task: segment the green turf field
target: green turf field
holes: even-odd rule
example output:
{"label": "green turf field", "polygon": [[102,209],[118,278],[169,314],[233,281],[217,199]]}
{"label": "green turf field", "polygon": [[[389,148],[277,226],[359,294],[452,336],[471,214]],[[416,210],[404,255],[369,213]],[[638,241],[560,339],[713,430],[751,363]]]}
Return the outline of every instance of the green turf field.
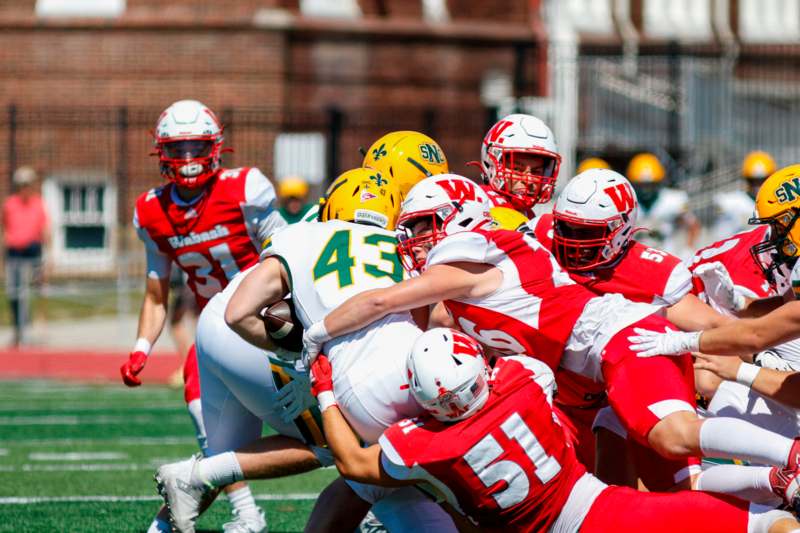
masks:
{"label": "green turf field", "polygon": [[[130,389],[115,385],[84,385],[53,382],[0,382],[0,532],[144,532],[160,505],[152,478],[155,468],[162,463],[186,458],[196,450],[192,426],[184,407],[182,392],[154,386]],[[301,531],[317,493],[335,476],[335,471],[327,469],[285,479],[252,482],[252,489],[267,516],[271,532]],[[223,523],[230,519],[230,508],[225,498],[219,498],[198,523],[198,531],[219,531]]]}

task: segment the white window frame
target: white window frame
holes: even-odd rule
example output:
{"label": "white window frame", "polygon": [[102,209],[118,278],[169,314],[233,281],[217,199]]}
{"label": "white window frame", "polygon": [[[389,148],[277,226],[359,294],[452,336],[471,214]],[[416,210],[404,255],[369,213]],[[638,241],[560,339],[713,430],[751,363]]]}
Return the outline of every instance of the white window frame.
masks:
{"label": "white window frame", "polygon": [[[51,217],[52,233],[51,251],[53,268],[56,274],[81,273],[104,275],[114,272],[116,268],[115,258],[117,233],[117,189],[110,177],[82,173],[50,175],[42,183],[42,195]],[[64,203],[64,186],[98,186],[103,188],[103,212],[73,213],[68,212]],[[105,228],[104,247],[98,248],[70,249],[66,247],[66,226],[82,224],[101,225]]]}

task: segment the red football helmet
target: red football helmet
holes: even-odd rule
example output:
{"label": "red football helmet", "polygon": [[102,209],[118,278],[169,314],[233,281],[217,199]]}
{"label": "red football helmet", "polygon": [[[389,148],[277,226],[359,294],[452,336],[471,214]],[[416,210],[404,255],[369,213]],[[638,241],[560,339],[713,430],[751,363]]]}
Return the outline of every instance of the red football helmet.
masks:
{"label": "red football helmet", "polygon": [[192,100],[182,100],[172,104],[160,116],[154,133],[156,152],[159,157],[162,176],[180,186],[193,189],[202,187],[217,174],[220,167],[220,159],[223,137],[223,127],[212,111],[200,102]]}

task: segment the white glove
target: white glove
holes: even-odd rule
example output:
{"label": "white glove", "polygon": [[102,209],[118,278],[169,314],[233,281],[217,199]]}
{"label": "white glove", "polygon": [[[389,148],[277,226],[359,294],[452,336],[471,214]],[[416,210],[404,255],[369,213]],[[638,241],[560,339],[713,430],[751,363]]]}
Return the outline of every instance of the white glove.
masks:
{"label": "white glove", "polygon": [[705,287],[705,291],[709,299],[725,309],[736,311],[741,311],[746,305],[745,297],[737,291],[734,283],[726,267],[721,262],[712,262],[698,266],[694,271],[694,275],[697,275],[702,281]]}
{"label": "white glove", "polygon": [[634,332],[638,335],[627,337],[630,342],[629,348],[637,353],[637,357],[650,357],[662,355],[676,355],[691,352],[699,351],[699,341],[701,332],[687,332],[675,331],[665,327],[665,332],[661,333],[640,328],[634,328]]}
{"label": "white glove", "polygon": [[784,359],[776,352],[772,350],[765,350],[755,355],[753,359],[754,364],[761,367],[782,371],[796,371],[792,363]]}
{"label": "white glove", "polygon": [[291,423],[305,411],[310,408],[317,405],[316,399],[311,395],[309,376],[305,373],[298,372],[288,367],[283,367],[287,374],[293,379],[278,391],[276,399],[278,403],[282,408],[279,412],[282,420],[286,423]]}
{"label": "white glove", "polygon": [[324,319],[313,324],[303,332],[303,347],[302,361],[305,369],[310,369],[311,365],[316,359],[320,352],[324,343],[331,339],[324,324]]}

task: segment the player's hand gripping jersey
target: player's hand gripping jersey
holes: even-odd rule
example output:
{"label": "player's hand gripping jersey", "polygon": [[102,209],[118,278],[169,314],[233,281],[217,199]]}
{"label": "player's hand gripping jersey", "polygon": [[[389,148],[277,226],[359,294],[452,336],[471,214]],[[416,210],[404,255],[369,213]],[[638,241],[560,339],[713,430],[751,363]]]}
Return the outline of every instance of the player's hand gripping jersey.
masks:
{"label": "player's hand gripping jersey", "polygon": [[[630,245],[614,263],[600,267],[592,272],[568,272],[571,278],[596,294],[619,293],[633,301],[668,306],[673,305],[683,298],[692,288],[691,274],[680,259],[671,254],[632,240]],[[535,237],[550,251],[553,245],[553,215],[545,214],[537,219],[535,225]]]}
{"label": "player's hand gripping jersey", "polygon": [[[550,408],[553,383],[552,373],[541,363],[530,358],[510,357],[499,359],[492,373],[490,395],[484,407],[476,414],[456,424],[446,424],[426,415],[394,424],[381,437],[382,463],[386,473],[397,479],[424,479],[453,506],[483,527],[495,527],[505,530],[539,532],[548,531],[558,518],[576,484],[586,473],[576,458]],[[584,482],[581,505],[588,509],[596,496],[605,486],[601,483]]]}
{"label": "player's hand gripping jersey", "polygon": [[[396,239],[394,233],[375,227],[336,220],[320,223],[297,223],[276,234],[261,255],[279,257],[290,276],[292,296],[298,317],[305,328],[322,319],[332,310],[355,294],[374,289],[388,287],[402,280],[405,273],[396,252]],[[360,424],[352,412],[344,409],[348,419],[363,439],[374,442],[383,429],[401,417],[418,412],[419,407],[401,385],[404,379],[405,358],[413,342],[421,334],[408,312],[391,314],[363,329],[334,339],[325,344],[324,349],[332,364],[337,397],[343,397],[343,391],[367,381],[372,383],[367,394],[371,397],[358,399],[378,424]]]}
{"label": "player's hand gripping jersey", "polygon": [[[752,257],[751,248],[765,240],[769,225],[760,225],[750,230],[739,233],[711,244],[697,251],[692,259],[689,269],[692,273],[701,265],[709,263],[718,262],[725,266],[737,289],[747,296],[759,299],[777,295],[776,290],[765,277],[760,267]],[[708,298],[702,281],[697,275],[692,278],[693,288],[693,293],[721,313],[731,314],[730,310],[720,306],[719,303]]]}
{"label": "player's hand gripping jersey", "polygon": [[257,263],[260,244],[286,223],[275,208],[275,191],[268,179],[257,168],[241,168],[222,171],[201,195],[191,202],[185,202],[178,197],[174,184],[170,183],[144,193],[137,199],[134,214],[134,225],[140,238],[146,245],[148,277],[167,278],[173,261],[188,274],[188,282],[201,308],[217,293],[225,287],[235,274]]}

